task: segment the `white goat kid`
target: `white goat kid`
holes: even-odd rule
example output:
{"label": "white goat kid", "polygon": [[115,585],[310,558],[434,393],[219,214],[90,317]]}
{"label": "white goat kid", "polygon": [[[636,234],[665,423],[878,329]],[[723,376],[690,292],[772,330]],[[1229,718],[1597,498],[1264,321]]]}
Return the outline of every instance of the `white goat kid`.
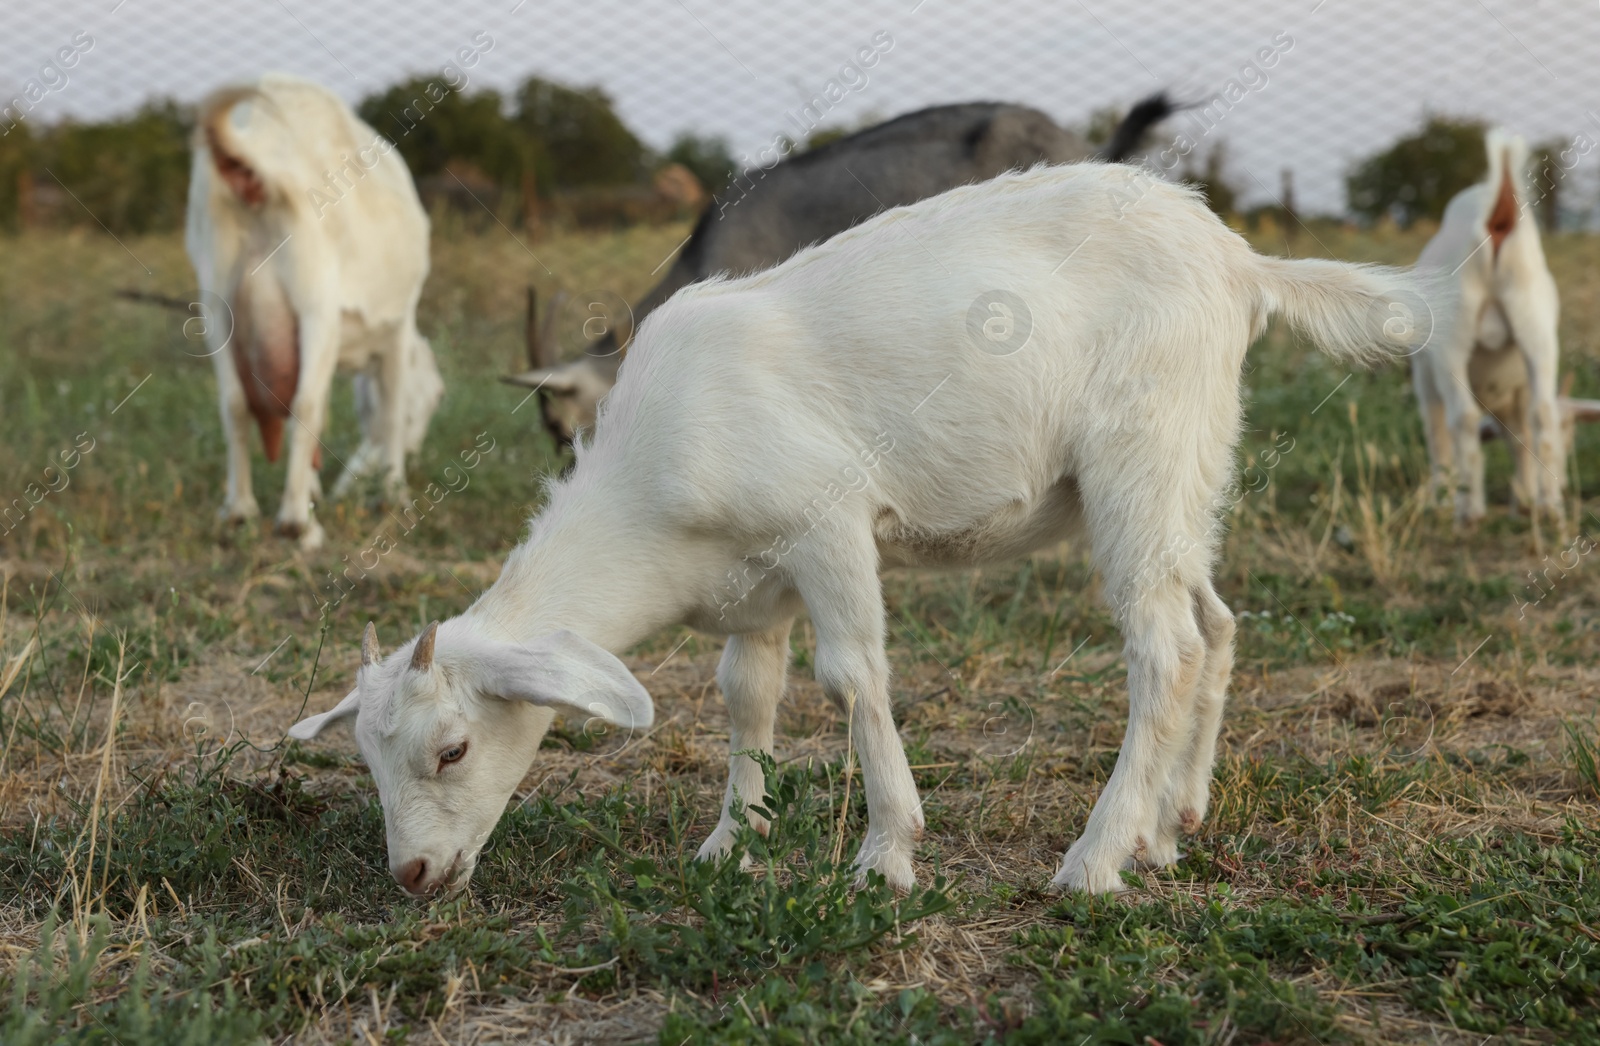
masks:
{"label": "white goat kid", "polygon": [[[1211,587],[1214,504],[1229,475],[1240,422],[1239,372],[1249,343],[1279,311],[1344,360],[1404,352],[1388,304],[1413,293],[1408,274],[1329,262],[1258,257],[1191,193],[1131,168],[1092,164],[1007,175],[883,214],[762,274],[684,288],[645,321],[588,443],[492,586],[474,605],[379,663],[371,643],[355,688],[336,708],[293,727],[302,739],[349,715],[384,802],[392,871],[414,893],[462,884],[558,708],[639,730],[653,721],[649,697],[614,654],[675,623],[730,636],[717,674],[730,712],[730,751],[771,750],[794,616],[807,609],[816,631],[815,677],[849,718],[862,768],[869,823],[856,865],[903,889],[913,886],[912,851],[924,825],[919,797],[892,719],[880,569],[891,566],[957,567],[1008,559],[1086,532],[1126,638],[1130,723],[1118,765],[1055,881],[1074,888],[1114,891],[1128,862],[1172,863],[1180,829],[1194,830],[1206,811],[1214,747],[1232,661],[1233,617]],[[764,785],[756,762],[733,753],[723,814],[700,855],[722,854],[735,836],[734,803],[760,803]],[[1124,218],[1130,185],[1140,202]]]}
{"label": "white goat kid", "polygon": [[1562,496],[1567,438],[1573,408],[1560,404],[1557,389],[1559,299],[1530,206],[1526,174],[1528,154],[1523,140],[1497,129],[1487,133],[1488,173],[1484,181],[1457,194],[1448,204],[1439,230],[1422,251],[1416,267],[1451,274],[1455,313],[1448,325],[1453,335],[1437,338],[1413,358],[1413,381],[1423,421],[1435,490],[1455,482],[1457,523],[1470,526],[1486,512],[1480,420],[1485,410],[1506,434],[1515,464],[1514,497],[1536,517],[1542,509],[1563,520]]}
{"label": "white goat kid", "polygon": [[403,490],[405,454],[418,448],[444,388],[429,345],[415,327],[415,308],[428,268],[428,223],[408,171],[393,146],[356,117],[341,100],[317,84],[273,73],[252,86],[225,90],[203,104],[196,128],[185,240],[209,312],[207,337],[217,376],[228,461],[227,492],[221,516],[235,523],[260,514],[252,489],[248,429],[254,416],[270,461],[278,459],[285,422],[291,422],[285,491],[277,528],[312,549],[322,544],[322,530],[312,517],[312,497],[319,494],[320,441],[333,374],[338,366],[357,371],[354,390],[364,439],[334,489],[342,494],[356,478],[382,468],[389,494]]}

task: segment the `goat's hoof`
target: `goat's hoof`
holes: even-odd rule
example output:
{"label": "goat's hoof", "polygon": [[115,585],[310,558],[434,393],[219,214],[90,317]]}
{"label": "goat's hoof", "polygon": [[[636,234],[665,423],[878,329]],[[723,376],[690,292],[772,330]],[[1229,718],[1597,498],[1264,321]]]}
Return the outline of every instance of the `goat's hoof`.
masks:
{"label": "goat's hoof", "polygon": [[896,845],[886,838],[869,833],[855,862],[856,874],[855,884],[858,889],[866,887],[868,871],[875,871],[882,875],[888,885],[900,894],[909,893],[916,885],[916,878],[909,849]]}
{"label": "goat's hoof", "polygon": [[382,485],[378,500],[379,505],[385,507],[405,507],[409,499],[409,488],[403,478],[399,479],[390,478],[385,480]]}
{"label": "goat's hoof", "polygon": [[340,500],[350,497],[357,489],[364,477],[363,475],[347,468],[334,483],[331,494],[331,500]]}
{"label": "goat's hoof", "polygon": [[1066,891],[1079,891],[1096,894],[1113,894],[1123,892],[1127,888],[1120,875],[1122,868],[1130,862],[1128,857],[1112,858],[1106,855],[1104,846],[1085,845],[1081,838],[1070,847],[1064,856],[1062,866],[1051,882],[1052,887]]}
{"label": "goat's hoof", "polygon": [[279,518],[274,530],[280,536],[296,540],[302,551],[311,552],[321,548],[325,540],[325,531],[313,518],[305,521]]}
{"label": "goat's hoof", "polygon": [[239,526],[260,516],[260,511],[257,503],[253,498],[226,504],[218,510],[217,519],[223,524],[230,526]]}
{"label": "goat's hoof", "polygon": [[[1135,865],[1151,870],[1166,868],[1175,865],[1180,857],[1176,831],[1157,833],[1156,838],[1147,845],[1135,848]],[[1141,838],[1140,843],[1145,843]]]}
{"label": "goat's hoof", "polygon": [[1454,518],[1454,527],[1457,532],[1464,535],[1469,535],[1475,532],[1483,518],[1483,513],[1473,514],[1458,512]]}
{"label": "goat's hoof", "polygon": [[325,533],[323,529],[316,521],[312,520],[307,525],[299,536],[298,545],[303,552],[314,552],[321,549],[325,543]]}
{"label": "goat's hoof", "polygon": [[[732,849],[738,829],[737,823],[731,820],[722,820],[697,852],[697,860],[717,860],[724,856]],[[762,836],[767,836],[770,830],[769,823],[751,816],[751,826]],[[747,852],[741,860],[741,867],[747,870],[753,865]]]}
{"label": "goat's hoof", "polygon": [[726,855],[732,847],[734,839],[734,825],[720,823],[697,851],[696,859],[701,861],[716,860]]}

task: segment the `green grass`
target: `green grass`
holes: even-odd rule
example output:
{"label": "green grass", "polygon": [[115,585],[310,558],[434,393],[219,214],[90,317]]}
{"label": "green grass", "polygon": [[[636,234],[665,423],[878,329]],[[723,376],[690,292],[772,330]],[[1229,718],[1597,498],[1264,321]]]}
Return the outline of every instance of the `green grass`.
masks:
{"label": "green grass", "polygon": [[[166,976],[153,986],[147,954],[128,954],[111,965],[125,1004],[108,1010],[133,1041],[158,1041],[185,1004],[204,1013],[211,1036],[293,1032],[309,1015],[371,982],[387,985],[407,1019],[437,1016],[448,980],[471,969],[479,988],[514,993],[535,987],[539,969],[576,970],[594,991],[642,981],[685,990],[746,985],[779,970],[870,954],[881,941],[902,949],[915,942],[914,924],[956,904],[942,878],[902,899],[875,874],[868,886],[855,890],[847,853],[841,860],[831,828],[864,830],[864,805],[858,801],[841,817],[824,786],[837,767],[791,768],[780,774],[765,756],[769,793],[761,807],[774,825],[768,837],[747,828],[727,858],[706,864],[692,860],[696,842],[684,834],[694,815],[676,795],[659,811],[624,791],[595,803],[543,801],[511,813],[499,826],[475,885],[476,904],[446,900],[425,907],[389,904],[390,893],[371,889],[384,875],[381,814],[373,802],[329,803],[310,796],[297,775],[280,775],[271,789],[231,777],[223,760],[190,780],[170,779],[145,790],[128,815],[107,820],[104,864],[84,863],[83,875],[101,878],[101,904],[82,943],[66,935],[64,969],[53,961],[61,898],[51,887],[73,879],[82,817],[67,816],[0,842],[0,890],[43,916],[39,950],[18,971],[12,1033],[22,1038],[75,1015],[71,1003],[114,988],[103,965],[111,923],[142,917],[151,899],[186,898],[175,913],[149,923],[151,950],[162,953]],[[549,930],[492,910],[528,900],[525,855],[555,850],[564,859],[548,872],[544,898],[563,912]],[[294,933],[281,932],[287,917],[298,923]],[[740,869],[747,854],[755,873]]]}
{"label": "green grass", "polygon": [[[690,860],[714,822],[725,777],[726,723],[712,682],[718,641],[664,634],[632,655],[660,710],[657,730],[622,749],[559,726],[485,850],[469,896],[425,905],[403,897],[387,876],[382,815],[370,778],[343,732],[310,746],[280,741],[303,702],[324,709],[351,685],[360,627],[373,618],[386,644],[463,608],[495,575],[558,461],[521,394],[491,380],[519,355],[524,285],[637,295],[685,229],[668,227],[534,244],[548,274],[509,238],[441,229],[421,314],[451,391],[409,476],[416,491],[485,433],[495,441],[464,490],[445,499],[325,611],[331,578],[396,522],[362,499],[321,508],[330,548],[307,558],[263,528],[216,529],[223,465],[208,361],[187,355],[179,318],[111,298],[123,285],[183,294],[192,279],[173,236],[128,241],[147,274],[106,238],[73,232],[0,242],[0,493],[16,498],[84,434],[70,480],[0,538],[0,992],[0,1041],[118,1043],[512,1039],[564,1028],[580,1040],[685,1043],[1128,1043],[1600,1041],[1595,667],[1600,646],[1600,573],[1591,561],[1541,581],[1526,522],[1497,510],[1475,534],[1459,536],[1415,495],[1427,467],[1413,401],[1396,370],[1350,377],[1276,328],[1250,351],[1240,468],[1247,490],[1226,511],[1217,587],[1239,615],[1238,658],[1207,824],[1175,870],[1134,876],[1124,898],[1063,898],[1042,889],[1113,767],[1127,705],[1120,637],[1077,548],[982,572],[889,577],[895,709],[928,819],[912,896],[848,883],[866,812],[846,730],[811,680],[812,633],[801,624],[768,799],[773,834],[740,836],[752,866]],[[1548,248],[1564,298],[1562,346],[1579,395],[1600,396],[1600,242],[1556,236]],[[1409,261],[1421,240],[1320,228],[1305,248],[1360,260]],[[1600,432],[1583,431],[1578,458],[1582,496],[1600,497]],[[354,443],[354,423],[341,392],[328,445],[335,454]],[[1491,498],[1504,504],[1510,466],[1501,447],[1489,448]],[[283,473],[257,461],[257,497],[273,512]]]}

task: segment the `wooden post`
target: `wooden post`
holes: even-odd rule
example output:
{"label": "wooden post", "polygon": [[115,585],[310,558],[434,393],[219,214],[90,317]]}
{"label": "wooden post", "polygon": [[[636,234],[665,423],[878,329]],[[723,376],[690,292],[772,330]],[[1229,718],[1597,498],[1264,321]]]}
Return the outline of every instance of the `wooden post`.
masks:
{"label": "wooden post", "polygon": [[34,182],[30,171],[24,168],[18,172],[16,180],[17,202],[17,224],[20,229],[30,229],[40,224],[35,208]]}
{"label": "wooden post", "polygon": [[523,169],[520,180],[520,192],[523,210],[522,219],[525,234],[530,241],[538,239],[541,231],[541,217],[535,177],[531,167]]}
{"label": "wooden post", "polygon": [[543,353],[537,323],[537,295],[536,288],[530,284],[527,289],[527,306],[525,322],[525,353],[529,369],[540,369],[543,365]]}
{"label": "wooden post", "polygon": [[1281,172],[1281,199],[1284,212],[1283,218],[1284,234],[1287,242],[1292,245],[1298,230],[1299,221],[1295,204],[1293,172],[1290,168],[1284,167]]}

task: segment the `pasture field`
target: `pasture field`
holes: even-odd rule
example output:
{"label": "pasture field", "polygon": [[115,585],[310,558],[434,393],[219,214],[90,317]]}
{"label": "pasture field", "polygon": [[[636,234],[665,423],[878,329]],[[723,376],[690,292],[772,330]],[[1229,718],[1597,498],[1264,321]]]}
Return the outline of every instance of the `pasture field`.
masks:
{"label": "pasture field", "polygon": [[[193,281],[177,234],[116,241],[98,230],[0,239],[0,502],[48,491],[0,541],[0,1041],[7,1043],[438,1042],[1087,1043],[1600,1042],[1600,554],[1600,431],[1581,434],[1579,540],[1532,555],[1528,524],[1507,514],[1508,456],[1490,447],[1491,518],[1463,536],[1418,493],[1426,468],[1420,423],[1400,367],[1350,377],[1276,326],[1250,351],[1241,494],[1227,503],[1218,588],[1240,617],[1237,659],[1207,822],[1174,870],[1135,877],[1117,899],[1061,897],[1044,889],[1114,763],[1126,710],[1121,644],[1079,548],[980,573],[892,575],[887,582],[896,711],[926,807],[918,892],[851,891],[844,870],[865,823],[848,733],[810,678],[811,631],[800,626],[769,786],[777,831],[747,840],[756,871],[688,861],[714,823],[725,777],[726,717],[713,680],[720,641],[665,633],[627,657],[658,703],[657,726],[640,737],[553,733],[490,844],[467,896],[425,905],[405,898],[387,874],[377,795],[344,729],[304,746],[281,740],[301,707],[328,708],[352,685],[362,624],[375,619],[386,650],[431,619],[457,613],[495,577],[557,461],[523,393],[493,380],[521,353],[523,287],[612,290],[632,300],[688,229],[676,225],[521,244],[501,230],[440,229],[419,321],[436,348],[449,392],[409,481],[438,495],[407,517],[359,499],[322,507],[328,549],[305,557],[264,526],[217,530],[224,465],[210,367],[175,313],[113,297],[119,287],[188,296]],[[1563,297],[1563,361],[1580,395],[1600,396],[1600,238],[1559,235],[1547,244]],[[1296,252],[1408,263],[1424,235],[1321,227],[1293,241]],[[341,380],[324,482],[355,440]],[[257,462],[262,509],[275,512],[283,473]],[[1285,250],[1281,234],[1259,233],[1262,250]],[[459,455],[493,441],[473,470]]]}

